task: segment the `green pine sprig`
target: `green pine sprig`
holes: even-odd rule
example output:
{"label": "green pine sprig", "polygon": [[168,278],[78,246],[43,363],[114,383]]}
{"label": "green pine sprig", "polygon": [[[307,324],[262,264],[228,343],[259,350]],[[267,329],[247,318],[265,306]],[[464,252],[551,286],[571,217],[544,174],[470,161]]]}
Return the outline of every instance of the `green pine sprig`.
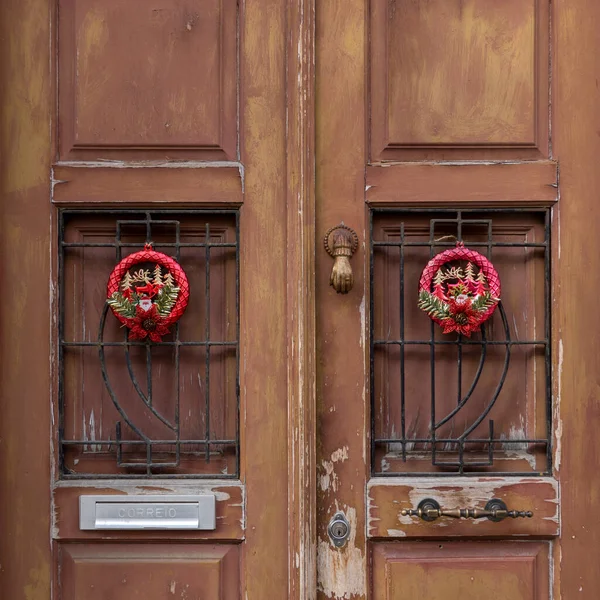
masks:
{"label": "green pine sprig", "polygon": [[449,308],[438,298],[424,289],[419,296],[418,307],[437,319],[449,318]]}
{"label": "green pine sprig", "polygon": [[181,288],[168,285],[166,285],[160,289],[156,297],[155,303],[157,307],[158,312],[161,317],[168,317],[177,300],[180,289]]}
{"label": "green pine sprig", "polygon": [[111,297],[107,299],[107,303],[119,314],[127,318],[134,318],[136,314],[135,304],[126,298],[119,292],[115,291],[111,296]]}
{"label": "green pine sprig", "polygon": [[497,303],[497,299],[492,296],[490,292],[486,292],[475,300],[472,305],[473,309],[480,312],[484,312]]}

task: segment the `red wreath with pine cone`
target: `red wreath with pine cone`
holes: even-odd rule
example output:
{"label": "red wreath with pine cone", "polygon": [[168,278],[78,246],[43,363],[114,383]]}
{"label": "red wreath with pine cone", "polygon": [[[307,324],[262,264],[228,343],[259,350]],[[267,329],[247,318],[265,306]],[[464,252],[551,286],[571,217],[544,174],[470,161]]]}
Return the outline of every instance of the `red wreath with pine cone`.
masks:
{"label": "red wreath with pine cone", "polygon": [[189,284],[184,271],[174,259],[160,252],[154,251],[150,244],[146,244],[143,250],[129,255],[118,264],[110,275],[107,286],[107,302],[117,319],[129,329],[129,338],[135,340],[149,340],[153,342],[161,342],[163,336],[170,333],[170,326],[180,319],[186,309],[189,298]]}
{"label": "red wreath with pine cone", "polygon": [[420,278],[418,307],[429,315],[432,320],[440,325],[445,334],[455,332],[468,337],[490,318],[500,301],[501,286],[498,274],[491,262],[483,255],[467,248],[460,241],[455,248],[442,252],[429,261]]}

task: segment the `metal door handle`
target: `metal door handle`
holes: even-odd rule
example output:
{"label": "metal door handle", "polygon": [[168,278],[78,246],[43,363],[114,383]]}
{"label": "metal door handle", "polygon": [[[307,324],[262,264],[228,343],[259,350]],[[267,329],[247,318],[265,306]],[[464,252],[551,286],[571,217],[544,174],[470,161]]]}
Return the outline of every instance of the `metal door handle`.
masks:
{"label": "metal door handle", "polygon": [[472,508],[442,509],[439,503],[435,499],[426,498],[421,501],[416,509],[405,509],[401,511],[402,516],[417,516],[423,520],[430,522],[442,517],[473,519],[487,518],[489,520],[495,522],[499,522],[507,518],[531,518],[534,514],[530,511],[523,511],[509,510],[504,502],[499,499],[493,499],[488,502],[484,509]]}

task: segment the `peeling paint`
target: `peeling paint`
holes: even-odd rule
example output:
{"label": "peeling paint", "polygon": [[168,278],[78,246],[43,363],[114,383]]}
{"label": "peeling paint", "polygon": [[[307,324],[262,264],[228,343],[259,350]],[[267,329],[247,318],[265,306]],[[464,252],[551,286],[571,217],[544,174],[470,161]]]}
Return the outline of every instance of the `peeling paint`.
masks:
{"label": "peeling paint", "polygon": [[405,537],[407,534],[403,530],[397,529],[387,529],[387,532],[390,537]]}
{"label": "peeling paint", "polygon": [[348,460],[348,446],[345,446],[335,451],[331,454],[331,461],[321,461],[321,468],[323,472],[319,477],[319,481],[322,492],[323,491],[331,490],[335,492],[338,488],[338,478],[333,465],[338,462],[343,462]]}
{"label": "peeling paint", "polygon": [[214,494],[218,502],[228,501],[232,496],[224,490],[227,488],[240,489],[244,499],[244,486],[238,483],[220,482],[216,483],[176,482],[162,483],[158,484],[156,480],[143,480],[137,481],[133,484],[118,480],[106,480],[101,482],[80,480],[74,481],[60,480],[56,482],[55,488],[76,488],[109,489],[129,495],[143,495],[160,493],[181,495],[192,494],[204,494],[209,493]]}
{"label": "peeling paint", "polygon": [[553,419],[555,424],[555,436],[554,465],[556,472],[560,471],[561,461],[562,440],[563,430],[563,424],[560,415],[560,408],[562,384],[563,361],[564,357],[563,350],[563,341],[559,339],[558,348],[557,383],[557,388],[556,401],[554,409]]}
{"label": "peeling paint", "polygon": [[356,546],[356,535],[357,521],[355,508],[347,507],[344,511],[352,529],[346,547],[337,548],[329,541],[319,540],[317,558],[318,582],[318,588],[326,597],[338,599],[350,599],[354,597],[365,597],[367,585],[364,564],[365,558],[361,548]]}
{"label": "peeling paint", "polygon": [[[503,498],[505,494],[524,493],[519,487],[533,485],[531,492],[541,486],[539,493],[535,492],[537,516],[540,522],[553,523],[546,529],[554,534],[560,527],[559,500],[559,484],[554,478],[485,478],[469,481],[457,477],[442,481],[436,478],[425,478],[417,480],[391,479],[367,483],[368,516],[367,531],[369,537],[379,537],[383,536],[404,537],[403,529],[408,528],[414,532],[415,517],[403,516],[400,511],[408,506],[415,507],[425,498],[436,498],[444,508],[482,507],[493,497]],[[439,531],[454,527],[454,520],[441,520],[429,524],[430,528]],[[485,526],[488,522],[484,520],[469,521],[469,528]],[[392,495],[385,488],[398,488]],[[511,536],[519,536],[515,531]],[[394,499],[390,505],[389,500]]]}

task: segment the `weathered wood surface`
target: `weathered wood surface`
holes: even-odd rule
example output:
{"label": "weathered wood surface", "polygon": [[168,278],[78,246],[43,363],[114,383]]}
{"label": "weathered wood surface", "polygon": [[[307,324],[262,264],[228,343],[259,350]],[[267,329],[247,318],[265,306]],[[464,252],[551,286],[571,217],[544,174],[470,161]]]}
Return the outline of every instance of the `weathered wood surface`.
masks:
{"label": "weathered wood surface", "polygon": [[[197,483],[149,480],[145,482],[139,481],[132,483],[124,481],[90,482],[87,486],[76,482],[64,482],[54,488],[53,501],[55,508],[53,512],[52,533],[53,540],[88,542],[104,540],[148,541],[189,540],[241,540],[245,537],[244,486],[239,483]],[[150,495],[164,494],[167,502],[169,495],[202,494],[214,494],[216,499],[216,518],[217,528],[213,531],[135,531],[80,531],[79,526],[79,498],[82,494],[89,495],[114,495],[116,502],[121,495]]]}
{"label": "weathered wood surface", "polygon": [[286,3],[281,0],[266,0],[256,3],[246,3],[243,10],[241,71],[243,75],[240,101],[242,150],[241,160],[245,168],[245,200],[241,218],[241,379],[241,449],[242,479],[246,484],[246,539],[242,556],[243,571],[242,596],[257,600],[266,594],[285,599],[288,592],[288,559],[286,550],[288,543],[288,447],[287,388],[286,253],[287,248],[286,229],[286,94],[284,77],[286,66]]}
{"label": "weathered wood surface", "polygon": [[[365,92],[366,3],[352,0],[344,3],[328,2],[319,4],[317,28],[316,102],[317,228],[317,348],[318,430],[319,434],[317,458],[318,506],[318,598],[346,598],[356,600],[367,597],[367,569],[365,484],[367,447],[366,434],[368,396],[366,391],[367,343],[365,317],[368,313],[368,300],[364,268],[367,219],[364,203],[365,130],[366,118]],[[338,294],[328,285],[333,262],[321,244],[327,229],[342,222],[356,230],[359,240],[358,248],[351,260],[355,285],[348,295]],[[345,513],[352,526],[348,545],[339,550],[333,546],[326,532],[327,524],[338,508]]]}
{"label": "weathered wood surface", "polygon": [[289,581],[288,596],[289,600],[313,600],[316,596],[316,370],[315,354],[316,334],[315,309],[315,159],[314,84],[315,0],[288,0],[287,31],[287,119],[288,123],[287,156],[287,215],[286,292],[288,396],[288,575]]}
{"label": "weathered wood surface", "polygon": [[58,554],[58,568],[61,574],[57,596],[64,600],[106,600],[128,600],[133,597],[154,598],[217,598],[221,600],[238,600],[240,588],[240,548],[236,545],[181,544],[163,543],[139,545],[102,543],[85,545],[77,544],[61,544]]}
{"label": "weathered wood surface", "polygon": [[[452,479],[424,478],[404,481],[400,478],[371,479],[368,484],[368,535],[372,538],[438,537],[500,537],[523,536],[553,537],[559,534],[560,524],[558,483],[552,478],[538,478],[520,479],[502,478]],[[465,508],[484,508],[486,503],[493,498],[502,499],[507,505],[509,510],[532,511],[535,515],[531,518],[507,519],[497,524],[486,519],[455,519],[443,517],[433,522],[426,522],[416,517],[402,516],[400,511],[417,507],[419,502],[426,498],[436,499],[444,509]]]}
{"label": "weathered wood surface", "polygon": [[366,200],[373,206],[407,205],[414,206],[445,206],[459,203],[463,206],[516,206],[525,207],[550,206],[558,200],[558,164],[552,161],[538,161],[534,162],[478,164],[433,162],[400,163],[396,164],[382,163],[366,167]]}
{"label": "weathered wood surface", "polygon": [[145,207],[159,205],[172,207],[183,206],[193,207],[199,204],[209,207],[242,205],[243,199],[243,168],[230,163],[219,166],[175,164],[166,162],[154,167],[152,162],[141,163],[137,166],[119,162],[110,167],[98,162],[71,166],[56,165],[53,169],[52,201],[59,206],[99,207],[106,206],[136,206]]}
{"label": "weathered wood surface", "polygon": [[594,518],[600,494],[600,477],[595,467],[600,460],[600,448],[597,443],[600,415],[598,367],[600,352],[600,337],[594,311],[580,310],[582,306],[595,306],[600,288],[600,212],[597,207],[600,196],[600,171],[597,158],[600,154],[600,41],[600,5],[593,0],[570,0],[554,4],[554,52],[555,76],[553,80],[553,152],[560,165],[560,203],[554,215],[555,230],[554,313],[555,368],[554,375],[556,408],[554,417],[555,445],[555,470],[561,481],[562,534],[560,546],[555,555],[555,598],[597,598],[600,581],[596,548],[600,547],[600,529]]}
{"label": "weathered wood surface", "polygon": [[50,125],[52,89],[50,74],[50,2],[46,0],[8,0],[0,4],[0,268],[4,283],[4,297],[0,307],[0,488],[0,596],[4,599],[49,600],[52,574],[50,550],[51,403],[52,383],[50,377],[53,354],[50,343],[52,299],[55,289],[51,284],[50,263],[51,224],[49,194],[50,150]]}
{"label": "weathered wood surface", "polygon": [[497,600],[547,600],[549,596],[549,544],[544,542],[532,542],[522,543],[498,541],[478,542],[428,542],[388,543],[374,544],[372,555],[374,568],[373,597],[382,600],[426,599],[431,600],[479,600],[486,598]]}

